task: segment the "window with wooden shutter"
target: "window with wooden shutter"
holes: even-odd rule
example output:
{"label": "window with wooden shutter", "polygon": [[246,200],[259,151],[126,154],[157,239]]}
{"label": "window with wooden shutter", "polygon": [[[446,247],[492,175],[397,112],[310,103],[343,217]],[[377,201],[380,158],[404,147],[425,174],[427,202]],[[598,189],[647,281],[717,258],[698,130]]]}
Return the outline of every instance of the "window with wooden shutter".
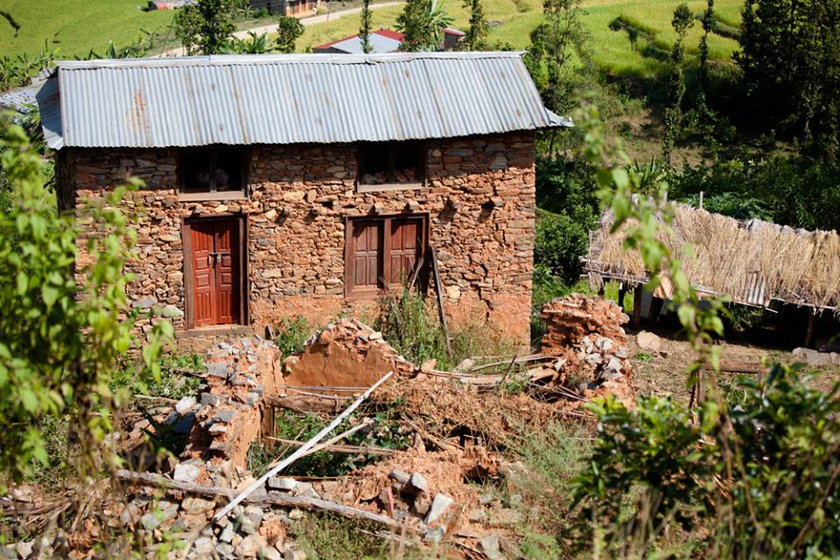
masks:
{"label": "window with wooden shutter", "polygon": [[247,155],[244,149],[233,147],[204,147],[183,149],[180,153],[179,162],[179,174],[181,186],[181,198],[185,200],[200,200],[233,199],[245,197]]}
{"label": "window with wooden shutter", "polygon": [[408,284],[419,276],[426,244],[427,217],[423,216],[397,216],[376,218],[353,218],[348,220],[348,231],[346,251],[346,294],[360,297],[369,296],[374,297],[381,290],[398,288]]}
{"label": "window with wooden shutter", "polygon": [[423,186],[425,179],[426,155],[426,144],[421,141],[392,141],[390,142],[368,142],[359,144],[358,151],[359,160],[358,165],[359,172],[357,180],[357,191],[362,192],[397,190],[419,188]]}

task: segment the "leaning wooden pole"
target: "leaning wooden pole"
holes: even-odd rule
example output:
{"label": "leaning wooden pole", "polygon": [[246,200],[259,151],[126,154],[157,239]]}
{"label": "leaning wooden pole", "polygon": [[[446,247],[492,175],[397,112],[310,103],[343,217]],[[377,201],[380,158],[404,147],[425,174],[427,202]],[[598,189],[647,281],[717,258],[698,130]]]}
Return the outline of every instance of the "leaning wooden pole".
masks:
{"label": "leaning wooden pole", "polygon": [[436,251],[434,246],[430,245],[429,249],[432,263],[433,274],[435,279],[435,289],[439,312],[440,316],[440,320],[444,336],[447,354],[447,356],[451,359],[452,352],[446,315],[443,300],[442,286],[438,266]]}
{"label": "leaning wooden pole", "polygon": [[344,421],[354,411],[380,386],[392,376],[394,372],[389,371],[361,395],[346,409],[327,426],[288,457],[257,480],[237,496],[226,506],[219,511],[213,518],[218,521],[223,518],[236,506],[252,493],[265,485],[266,481],[293,463],[304,455]]}

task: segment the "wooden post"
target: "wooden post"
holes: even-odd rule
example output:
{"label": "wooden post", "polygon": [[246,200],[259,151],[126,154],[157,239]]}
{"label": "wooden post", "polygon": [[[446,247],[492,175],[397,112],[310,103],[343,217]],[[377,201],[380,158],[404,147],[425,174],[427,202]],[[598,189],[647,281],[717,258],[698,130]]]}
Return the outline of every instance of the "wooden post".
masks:
{"label": "wooden post", "polygon": [[617,303],[623,312],[625,309],[625,305],[624,303],[627,292],[627,286],[625,282],[620,282],[619,284],[618,299]]}
{"label": "wooden post", "polygon": [[658,324],[661,311],[664,303],[661,298],[652,297],[649,316],[649,320],[655,324]]}
{"label": "wooden post", "polygon": [[816,313],[812,311],[809,315],[807,327],[804,342],[804,347],[811,347],[812,342],[815,328],[816,318]]}
{"label": "wooden post", "polygon": [[632,318],[632,325],[636,328],[640,327],[642,312],[643,288],[643,284],[639,284],[634,287],[633,304],[634,304]]}
{"label": "wooden post", "polygon": [[447,356],[451,358],[452,353],[446,314],[445,312],[441,281],[440,278],[435,247],[430,244],[429,249],[432,264],[432,268],[435,279],[435,289],[439,311],[441,324],[443,331],[447,353]]}

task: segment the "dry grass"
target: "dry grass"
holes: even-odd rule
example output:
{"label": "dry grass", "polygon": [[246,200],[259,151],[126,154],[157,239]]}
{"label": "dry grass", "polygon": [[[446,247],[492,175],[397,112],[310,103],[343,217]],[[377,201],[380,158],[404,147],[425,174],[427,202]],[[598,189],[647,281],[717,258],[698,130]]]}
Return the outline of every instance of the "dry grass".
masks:
{"label": "dry grass", "polygon": [[[820,307],[840,307],[840,236],[833,232],[810,232],[754,220],[743,223],[732,218],[683,205],[676,205],[674,219],[670,229],[663,228],[660,239],[674,255],[683,255],[682,266],[692,285],[702,292],[730,295],[735,302],[757,303],[746,299],[756,286],[764,283],[764,305],[774,297],[793,304],[811,304]],[[605,216],[593,240],[589,257],[594,266],[604,272],[606,276],[615,275],[645,279],[645,269],[639,252],[623,247],[627,229],[636,224],[630,223],[611,235],[612,216]]]}

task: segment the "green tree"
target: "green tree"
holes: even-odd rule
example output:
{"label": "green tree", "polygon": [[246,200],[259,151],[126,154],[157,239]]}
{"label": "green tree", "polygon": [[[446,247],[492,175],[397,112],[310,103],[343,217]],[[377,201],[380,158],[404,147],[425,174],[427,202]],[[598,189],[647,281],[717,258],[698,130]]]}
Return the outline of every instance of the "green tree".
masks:
{"label": "green tree", "polygon": [[235,20],[236,11],[243,7],[244,0],[198,0],[197,4],[185,6],[179,9],[175,16],[174,22],[176,35],[189,55],[203,54],[208,55],[228,52],[230,45],[231,36],[236,29]]}
{"label": "green tree", "polygon": [[359,36],[361,40],[363,52],[367,54],[371,52],[373,48],[370,42],[371,25],[372,25],[371,19],[370,0],[364,0],[362,8],[360,26]]}
{"label": "green tree", "polygon": [[294,53],[297,39],[304,33],[304,25],[296,18],[292,17],[282,16],[279,21],[277,30],[278,34],[276,40],[276,49],[282,53]]}
{"label": "green tree", "polygon": [[484,10],[482,0],[464,0],[463,6],[470,11],[469,27],[461,43],[463,48],[470,51],[486,49],[486,42],[489,30],[488,24]]}
{"label": "green tree", "polygon": [[[117,209],[125,188],[119,188],[82,210],[95,233],[88,238],[87,251],[96,258],[91,264],[75,270],[79,232],[72,217],[57,214],[54,195],[46,188],[46,164],[31,143],[23,128],[4,117],[0,123],[0,166],[13,191],[11,203],[0,215],[0,335],[0,471],[17,479],[27,474],[33,459],[45,464],[48,460],[43,439],[35,424],[41,416],[65,412],[74,413],[76,434],[83,445],[96,445],[111,428],[108,413],[113,397],[108,388],[108,380],[117,360],[135,344],[125,288],[130,277],[123,272],[133,234],[124,215]],[[147,364],[157,372],[161,334],[171,334],[171,325],[163,320],[153,330],[150,343],[142,349]],[[87,447],[88,457],[92,457],[93,447]],[[75,273],[84,280],[79,285]]]}
{"label": "green tree", "polygon": [[747,0],[743,10],[742,32],[739,39],[741,50],[736,59],[743,72],[743,83],[753,120],[768,128],[802,136],[806,141],[812,138],[819,139],[822,149],[835,156],[840,132],[840,3],[835,0]]}
{"label": "green tree", "polygon": [[548,108],[560,114],[566,113],[576,104],[573,92],[580,79],[579,73],[572,68],[571,62],[576,54],[582,59],[586,59],[585,44],[588,36],[580,20],[581,13],[580,0],[545,0],[543,7],[545,21],[531,33],[531,42],[526,59],[526,63],[540,88],[543,100]]}
{"label": "green tree", "polygon": [[677,138],[681,130],[683,119],[682,104],[686,89],[683,73],[683,62],[684,56],[683,43],[688,31],[694,22],[694,17],[687,4],[683,3],[676,8],[672,20],[672,26],[678,35],[672,48],[669,78],[669,102],[665,112],[665,133],[663,141],[663,156],[667,164],[671,164],[671,155]]}
{"label": "green tree", "polygon": [[451,25],[453,19],[447,15],[442,0],[408,0],[403,10],[396,20],[396,27],[405,37],[401,47],[401,51],[434,51],[439,47],[442,41],[443,29]]}
{"label": "green tree", "polygon": [[714,27],[714,0],[707,0],[707,8],[701,20],[703,31],[698,48],[699,52],[699,80],[702,94],[705,102],[705,97],[708,93],[708,83],[709,79],[708,72],[708,61],[709,55],[708,38]]}

